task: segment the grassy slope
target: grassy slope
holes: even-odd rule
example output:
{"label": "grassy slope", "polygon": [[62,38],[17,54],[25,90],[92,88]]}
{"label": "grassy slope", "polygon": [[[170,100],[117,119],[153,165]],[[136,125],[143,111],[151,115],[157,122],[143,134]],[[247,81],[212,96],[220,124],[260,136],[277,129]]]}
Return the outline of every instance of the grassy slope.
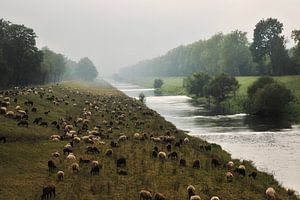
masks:
{"label": "grassy slope", "polygon": [[[30,112],[30,123],[29,128],[17,127],[15,121],[0,115],[0,136],[6,136],[9,141],[5,144],[0,143],[0,199],[39,199],[43,185],[49,182],[55,183],[57,190],[57,199],[111,199],[115,200],[126,199],[138,199],[138,192],[142,187],[165,194],[168,199],[180,200],[187,199],[186,188],[190,183],[196,186],[198,194],[204,199],[208,199],[214,195],[218,195],[223,199],[232,200],[237,199],[254,200],[265,199],[264,190],[271,185],[276,189],[279,199],[296,199],[296,196],[288,196],[284,190],[272,176],[259,171],[257,181],[247,177],[241,178],[235,174],[233,183],[226,183],[224,175],[227,170],[223,168],[213,169],[210,165],[210,159],[213,154],[220,156],[225,161],[230,160],[230,155],[224,151],[217,145],[213,145],[212,152],[202,152],[198,145],[206,143],[198,138],[192,138],[181,131],[176,133],[173,125],[154,112],[154,116],[144,116],[142,112],[148,109],[132,99],[126,97],[114,89],[104,86],[69,82],[53,87],[55,96],[63,98],[65,94],[69,95],[70,99],[75,98],[78,106],[65,105],[55,106],[51,103],[33,94],[18,96],[18,104],[24,107],[23,102],[27,99],[33,100],[38,110],[36,114]],[[80,116],[86,99],[91,101],[113,95],[118,99],[107,103],[99,102],[100,112],[93,111],[90,127],[100,125],[106,133],[108,127],[103,126],[102,120],[111,121],[114,117],[110,111],[121,107],[127,116],[129,111],[140,120],[146,123],[139,128],[135,127],[135,121],[126,117],[126,126],[119,125],[120,130],[115,129],[117,125],[113,125],[114,129],[109,139],[103,139],[106,143],[105,145],[95,144],[101,151],[100,155],[88,155],[83,152],[87,145],[82,143],[73,150],[78,159],[80,156],[100,161],[104,166],[99,176],[89,176],[90,165],[83,166],[78,174],[74,174],[69,170],[70,163],[65,162],[65,155],[54,160],[59,170],[65,171],[65,181],[57,183],[55,179],[55,174],[49,174],[47,170],[47,162],[51,157],[51,152],[58,151],[62,154],[63,147],[69,141],[52,142],[48,140],[49,136],[59,132],[51,127],[45,128],[32,124],[32,120],[36,117],[41,116],[47,121],[57,120],[62,117],[71,116],[76,117]],[[163,163],[150,157],[152,149],[156,145],[161,151],[166,151],[166,146],[162,144],[154,144],[151,140],[137,141],[132,139],[133,134],[137,132],[157,135],[164,135],[167,130],[171,130],[172,134],[179,138],[189,137],[192,142],[179,148],[174,147],[180,158],[185,158],[187,162],[187,167],[180,167],[178,161],[167,160]],[[118,148],[114,148],[114,154],[112,158],[105,157],[103,152],[110,147],[109,144],[112,139],[116,139],[121,132],[131,137]],[[128,176],[121,176],[117,174],[115,160],[122,156],[127,157],[127,164]],[[191,167],[193,159],[200,159],[202,167],[197,170]],[[255,170],[251,163],[244,162],[248,172]],[[72,92],[77,90],[82,91],[86,95],[77,95]],[[51,110],[49,116],[44,116],[43,111]],[[13,103],[8,110],[13,110],[17,104]],[[131,107],[132,104],[141,106],[141,109],[137,107]],[[237,160],[235,161],[237,165],[241,162]],[[92,96],[86,96],[88,92]],[[159,129],[162,124],[163,130]]]}

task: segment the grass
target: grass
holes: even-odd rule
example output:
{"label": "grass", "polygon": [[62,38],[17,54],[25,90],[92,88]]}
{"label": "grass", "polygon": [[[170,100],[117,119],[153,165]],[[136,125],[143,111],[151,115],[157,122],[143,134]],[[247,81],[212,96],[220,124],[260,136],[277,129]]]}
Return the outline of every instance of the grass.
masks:
{"label": "grass", "polygon": [[[31,200],[40,199],[43,186],[50,182],[56,184],[57,194],[56,199],[72,200],[93,199],[110,199],[114,200],[127,199],[138,199],[138,193],[142,188],[163,193],[169,200],[180,200],[187,199],[186,188],[189,184],[193,184],[196,188],[198,194],[205,200],[217,194],[221,199],[236,199],[255,200],[266,199],[264,192],[269,185],[276,189],[278,199],[297,199],[294,195],[289,196],[273,177],[273,176],[260,171],[256,180],[248,177],[242,178],[235,174],[233,182],[228,184],[224,176],[227,169],[223,167],[212,168],[210,162],[212,157],[217,155],[224,164],[231,159],[230,155],[221,149],[220,145],[212,144],[212,151],[202,151],[199,146],[207,143],[199,138],[194,138],[177,129],[154,111],[150,110],[136,100],[131,98],[103,83],[92,83],[64,82],[58,85],[53,85],[53,95],[71,102],[67,105],[61,103],[58,107],[49,101],[34,94],[18,95],[18,103],[11,103],[8,110],[13,110],[17,104],[27,109],[23,102],[28,99],[33,101],[38,111],[34,113],[29,112],[29,128],[18,127],[16,121],[0,115],[0,136],[7,137],[7,143],[0,143],[0,199],[26,199]],[[81,116],[83,108],[91,109],[92,115],[89,130],[96,125],[101,126],[101,130],[104,134],[108,134],[108,129],[113,128],[108,138],[101,138],[105,144],[95,143],[96,147],[100,149],[100,154],[93,155],[85,153],[85,148],[90,145],[82,142],[73,148],[74,153],[77,158],[82,157],[98,161],[104,166],[99,175],[93,176],[89,174],[91,165],[82,165],[79,174],[73,174],[70,169],[70,165],[62,154],[63,147],[71,140],[55,142],[50,141],[49,137],[53,134],[63,134],[62,130],[58,131],[53,127],[45,128],[32,124],[33,118],[42,116],[45,121],[49,122],[70,116],[74,119]],[[161,143],[155,143],[149,139],[150,134],[156,136],[165,135],[168,130],[177,139],[188,137],[191,143],[183,145],[179,148],[172,145],[173,150],[179,153],[179,158],[187,159],[187,167],[179,167],[179,161],[166,159],[165,163],[150,157],[152,150],[155,145],[162,151],[166,151],[166,145]],[[114,154],[111,158],[105,156],[104,152],[110,148],[110,142],[117,139],[121,133],[129,136],[129,140],[124,142],[117,148],[113,148]],[[65,179],[61,182],[56,181],[55,173],[48,173],[47,164],[48,159],[54,160],[58,169],[65,171]],[[116,160],[121,157],[126,157],[128,176],[117,175]],[[133,139],[133,134],[137,132],[144,133],[149,137],[143,141]],[[256,171],[251,162],[243,161],[248,173]],[[198,158],[201,162],[201,169],[192,169],[192,161]],[[86,100],[100,106],[98,111],[85,104]],[[61,158],[51,158],[51,153],[59,150]],[[122,124],[117,118],[122,112],[126,116]],[[104,119],[114,125],[108,126],[104,124]],[[242,164],[240,160],[234,160],[236,165]],[[47,115],[43,115],[46,110],[52,111]],[[144,115],[148,111],[153,115]],[[47,88],[51,85],[41,87]],[[77,103],[76,107],[71,105]]]}

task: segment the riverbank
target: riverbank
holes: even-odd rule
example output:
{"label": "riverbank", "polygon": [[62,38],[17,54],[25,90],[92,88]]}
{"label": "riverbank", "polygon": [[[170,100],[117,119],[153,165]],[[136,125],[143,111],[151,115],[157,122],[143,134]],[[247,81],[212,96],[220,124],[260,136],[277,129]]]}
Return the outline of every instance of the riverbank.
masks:
{"label": "riverbank", "polygon": [[[44,98],[34,93],[30,92],[17,96],[18,103],[11,102],[8,110],[14,110],[17,105],[32,110],[23,103],[29,100],[33,102],[37,112],[29,112],[29,128],[17,126],[17,121],[1,115],[0,131],[2,136],[6,137],[7,142],[0,145],[0,175],[2,179],[0,186],[0,199],[40,199],[42,188],[45,183],[54,183],[56,187],[56,199],[138,199],[138,191],[143,188],[162,193],[169,199],[187,199],[186,188],[189,184],[194,185],[198,194],[204,199],[208,199],[212,196],[216,195],[223,199],[265,199],[265,189],[270,186],[274,187],[277,192],[277,197],[281,199],[296,199],[295,195],[290,197],[286,192],[271,175],[258,171],[258,175],[255,180],[247,176],[243,178],[234,172],[233,182],[228,183],[224,175],[228,170],[222,166],[231,159],[230,155],[215,144],[209,144],[202,140],[187,135],[154,111],[150,110],[138,101],[128,97],[112,87],[95,84],[67,82],[58,85],[48,86],[41,86],[47,90]],[[67,139],[54,142],[48,139],[53,134],[63,135],[63,129],[58,130],[50,124],[54,121],[60,122],[59,118],[65,118],[70,125],[79,117],[83,116],[83,107],[91,112],[88,127],[90,131],[94,129],[94,134],[102,136],[100,141],[95,140],[93,146],[100,150],[100,154],[85,154],[86,146],[92,146],[81,141],[72,148],[78,163],[79,157],[99,161],[102,165],[99,175],[90,175],[91,166],[87,164],[81,164],[79,173],[73,173],[68,162],[62,152],[63,148],[72,139]],[[178,160],[166,159],[163,163],[157,158],[151,158],[154,145],[161,151],[169,153],[165,143],[154,143],[149,136],[165,136],[169,134],[175,137],[176,142],[186,137],[191,141],[176,148],[173,141],[171,146],[172,150],[177,152]],[[57,182],[55,172],[49,173],[47,167],[47,162],[51,158],[57,166],[56,170],[62,170],[66,173],[63,182]],[[105,151],[112,148],[110,143],[117,140],[122,133],[128,136],[128,140],[119,143],[119,147],[113,149],[113,157],[105,157]],[[235,165],[245,164],[247,174],[256,171],[251,162],[234,160]],[[48,124],[48,128],[33,124],[33,120],[41,115]],[[122,157],[126,159],[126,168],[116,168],[116,160]],[[74,126],[74,130],[79,137],[86,135],[81,126]],[[57,104],[45,99],[48,93],[61,101]],[[212,157],[221,162],[221,166],[214,168],[211,163]],[[195,159],[200,159],[200,168],[194,170],[192,166]],[[50,154],[57,151],[62,155],[58,158],[54,158]],[[179,159],[186,159],[186,166],[179,166]],[[209,146],[210,150],[201,149],[200,145]],[[118,174],[121,169],[127,173],[122,175]],[[39,88],[35,91],[39,93],[43,91]],[[50,109],[49,115],[44,113]],[[133,136],[138,132],[140,136]],[[98,125],[98,129],[93,128]]]}

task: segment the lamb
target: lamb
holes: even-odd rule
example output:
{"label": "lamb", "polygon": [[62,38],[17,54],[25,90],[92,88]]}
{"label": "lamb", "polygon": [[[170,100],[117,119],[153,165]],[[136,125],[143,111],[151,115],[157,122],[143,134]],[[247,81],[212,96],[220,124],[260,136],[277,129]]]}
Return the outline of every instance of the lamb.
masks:
{"label": "lamb", "polygon": [[189,185],[187,188],[188,196],[190,200],[191,196],[195,195],[196,190],[194,186],[193,185]]}
{"label": "lamb", "polygon": [[150,191],[145,190],[141,190],[139,194],[139,200],[152,200],[152,195]]}
{"label": "lamb", "polygon": [[66,157],[67,161],[71,161],[75,162],[76,160],[76,158],[73,153],[71,153]]}
{"label": "lamb", "polygon": [[215,196],[214,196],[209,200],[220,200],[219,197]]}
{"label": "lamb", "polygon": [[73,163],[71,166],[71,168],[74,174],[74,172],[79,172],[80,170],[79,164],[77,163]]}
{"label": "lamb", "polygon": [[41,200],[48,199],[52,198],[52,194],[54,198],[55,196],[55,185],[51,184],[49,184],[43,187],[43,194],[41,196]]}
{"label": "lamb", "polygon": [[200,196],[198,195],[194,195],[190,197],[190,200],[201,200]]}
{"label": "lamb", "polygon": [[226,179],[228,182],[232,182],[233,180],[233,174],[231,172],[227,172],[225,173]]}
{"label": "lamb", "polygon": [[63,181],[64,176],[64,172],[62,171],[58,171],[57,174],[57,180],[59,181]]}
{"label": "lamb", "polygon": [[163,161],[167,158],[167,156],[165,152],[164,152],[160,152],[159,151],[158,156],[162,162]]}
{"label": "lamb", "polygon": [[274,188],[272,187],[270,187],[266,189],[265,193],[268,199],[275,199],[276,192]]}
{"label": "lamb", "polygon": [[154,199],[155,200],[166,200],[166,198],[163,194],[159,193],[155,193],[153,197]]}

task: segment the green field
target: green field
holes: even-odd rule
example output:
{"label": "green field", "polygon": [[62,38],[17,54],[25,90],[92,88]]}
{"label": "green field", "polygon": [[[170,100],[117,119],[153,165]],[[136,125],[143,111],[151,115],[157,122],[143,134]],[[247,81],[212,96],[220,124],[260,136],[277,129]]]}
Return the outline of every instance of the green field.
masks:
{"label": "green field", "polygon": [[[233,182],[227,182],[225,174],[228,170],[224,165],[231,159],[229,154],[221,149],[219,145],[208,143],[198,138],[191,137],[179,130],[154,111],[150,110],[138,101],[129,97],[103,83],[92,83],[65,82],[57,85],[40,86],[33,89],[36,93],[16,90],[9,94],[2,94],[0,98],[2,101],[6,95],[12,98],[8,110],[16,112],[15,108],[18,104],[24,109],[29,109],[29,128],[17,126],[16,120],[0,115],[0,137],[6,137],[7,143],[0,143],[0,199],[26,199],[31,200],[40,199],[43,186],[52,182],[56,187],[56,199],[72,200],[93,199],[131,200],[138,199],[139,191],[145,189],[155,192],[160,192],[166,196],[168,200],[181,200],[188,199],[186,189],[189,184],[196,186],[196,193],[200,195],[202,199],[207,200],[216,195],[225,200],[236,200],[240,199],[251,200],[262,200],[266,199],[265,191],[267,187],[273,186],[277,193],[275,198],[285,200],[295,200],[296,196],[288,194],[271,175],[259,171],[256,179],[247,176],[243,178],[234,172]],[[79,173],[73,173],[70,167],[71,163],[66,160],[67,155],[63,155],[63,147],[73,139],[66,139],[56,142],[49,140],[50,136],[54,134],[64,135],[62,129],[58,130],[50,124],[47,129],[31,122],[37,117],[42,117],[44,121],[50,123],[55,120],[62,126],[63,122],[59,119],[64,118],[67,124],[73,124],[78,117],[83,117],[84,108],[92,113],[91,117],[87,117],[89,130],[93,130],[96,125],[100,129],[93,134],[101,135],[101,141],[94,139],[94,144],[87,144],[82,141],[74,146],[73,151],[78,163],[79,157],[98,161],[103,165],[99,175],[90,175],[91,164],[81,164]],[[164,143],[156,143],[150,139],[150,134],[156,137],[169,135],[175,136],[175,141],[188,137],[190,142],[177,147],[171,141],[172,151],[178,152],[178,160],[167,159],[163,162],[156,158],[151,157],[153,147],[157,146],[159,150],[169,153]],[[106,157],[104,152],[111,148],[110,141],[116,141],[122,133],[128,136],[128,140],[119,143],[119,147],[113,149],[113,157]],[[128,175],[121,175],[117,174],[116,160],[122,157],[126,158],[127,162],[126,167],[122,169],[127,171]],[[246,174],[257,171],[251,162],[234,160],[235,166],[242,164],[246,165]],[[94,146],[100,150],[100,154],[89,154],[85,153],[87,146]],[[58,168],[53,172],[48,172],[47,161],[52,159]],[[91,134],[82,130],[81,125],[73,127],[79,137]],[[64,180],[60,182],[56,179],[56,170],[63,170],[65,174]],[[33,100],[37,113],[31,112],[31,107],[23,104],[28,100]],[[200,169],[192,169],[194,159],[199,159],[201,164]],[[45,100],[52,95],[60,101],[59,105],[54,105],[53,101]],[[211,163],[212,158],[216,158],[222,165],[214,168]],[[186,166],[179,166],[179,158],[186,159]],[[61,154],[59,158],[54,158],[51,154],[56,151]],[[203,150],[200,145],[210,146],[211,150]],[[132,136],[136,133],[144,136],[136,139]],[[17,103],[12,102],[14,98],[18,99]],[[50,110],[48,115],[43,113]],[[38,95],[44,93],[43,98]],[[14,92],[18,92],[15,97]],[[45,90],[40,89],[42,86]]]}

